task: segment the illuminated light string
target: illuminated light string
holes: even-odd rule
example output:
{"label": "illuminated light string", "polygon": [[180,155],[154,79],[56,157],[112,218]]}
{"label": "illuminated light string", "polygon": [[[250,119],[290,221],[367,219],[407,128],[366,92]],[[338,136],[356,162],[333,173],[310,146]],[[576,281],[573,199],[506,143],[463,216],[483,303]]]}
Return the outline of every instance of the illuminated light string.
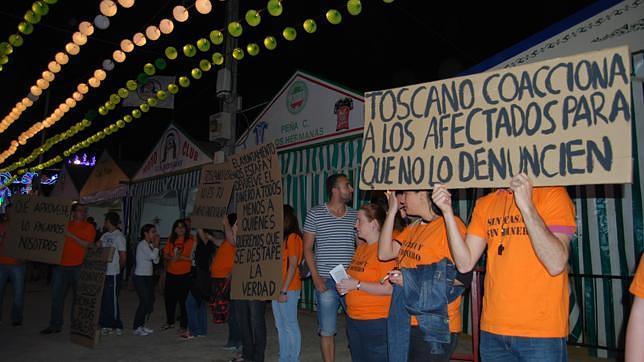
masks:
{"label": "illuminated light string", "polygon": [[[29,89],[29,94],[16,104],[13,108],[0,122],[0,134],[6,131],[8,127],[21,117],[22,113],[36,102],[44,90],[48,89],[51,84],[56,78],[55,74],[61,71],[63,66],[69,62],[69,57],[77,55],[80,51],[80,47],[87,43],[88,39],[94,32],[94,27],[104,30],[109,26],[109,20],[106,16],[112,16],[116,14],[116,3],[111,0],[102,0],[99,6],[100,14],[95,17],[93,26],[89,21],[84,21],[79,24],[78,30],[72,34],[72,41],[66,44],[63,51],[57,52],[53,60],[49,62],[47,68],[41,73],[41,77]],[[18,137],[18,144],[22,145],[26,144],[27,140],[32,137],[43,129],[57,122],[71,107],[66,100],[47,118],[41,122],[37,122]],[[17,146],[12,148],[11,147],[0,154],[0,163],[17,151]],[[124,7],[130,7],[134,4],[134,0],[122,0],[118,2]],[[58,0],[47,0],[50,2],[55,2]],[[33,31],[33,25],[31,25],[31,31]],[[46,5],[44,1],[42,5]],[[37,1],[35,4],[42,1]]]}
{"label": "illuminated light string", "polygon": [[[85,140],[78,143],[67,149],[64,153],[65,157],[77,152],[82,149],[88,147],[93,143],[97,142],[123,128],[135,118],[140,118],[142,114],[148,111],[152,103],[156,103],[158,99],[164,98],[165,91],[159,91],[156,98],[151,98],[140,104],[138,109],[134,109],[130,115],[127,115]],[[203,60],[200,61],[200,68],[207,68],[202,70],[207,72],[212,64],[217,65],[223,64],[223,57],[220,53],[216,52],[212,54],[213,63]],[[325,17],[329,23],[336,25],[341,22],[341,14],[338,10],[332,9],[326,12]],[[349,0],[347,3],[347,9],[350,15],[358,15],[361,11],[361,4],[359,0]],[[30,168],[30,170],[41,170],[62,161],[59,155],[48,161]],[[313,19],[306,19],[302,26],[307,33],[314,33],[317,29],[317,25]],[[176,59],[178,52],[172,46],[166,49],[166,57],[171,60]],[[181,76],[178,83],[183,87],[188,87],[190,84],[190,78],[186,76]],[[186,56],[190,57],[195,56],[191,48],[195,47],[188,43],[183,49]],[[191,76],[195,79],[201,79],[202,72],[199,68],[194,68],[191,72]],[[179,90],[179,87],[175,83],[168,86],[170,93],[176,94]],[[218,41],[213,41],[213,33],[218,36],[214,37],[218,40],[221,31],[215,30],[211,32],[211,42],[222,44]],[[287,27],[283,33],[284,38],[288,40],[290,29]],[[267,45],[265,40],[265,47],[271,50],[275,49],[274,43]],[[249,13],[254,10],[247,11],[247,18]],[[26,172],[22,168],[19,172]],[[387,4],[393,1],[385,1]],[[233,49],[233,57],[235,52]],[[144,65],[144,73],[146,68]]]}
{"label": "illuminated light string", "polygon": [[[76,87],[76,91],[56,108],[50,115],[40,122],[36,123],[18,137],[17,143],[13,143],[4,151],[0,155],[0,164],[16,152],[19,147],[25,145],[28,140],[44,129],[50,127],[59,121],[66,113],[77,105],[92,88],[99,88],[107,76],[106,71],[114,70],[114,63],[111,59],[107,59],[102,62],[103,67],[94,71],[93,76],[88,79],[86,83],[79,83]],[[147,39],[154,41],[158,40],[162,34],[170,34],[174,28],[173,22],[168,19],[162,19],[158,25],[149,25],[145,31],[145,35],[140,32],[133,35],[132,40],[124,39],[120,42],[120,49],[113,51],[112,58],[119,64],[126,60],[126,53],[130,53],[135,49],[135,45],[141,47],[147,43]],[[100,4],[101,13],[106,16],[114,16],[116,12],[116,4],[110,0],[103,0]],[[207,13],[213,8],[209,0],[197,0],[194,6],[202,15]],[[91,24],[80,27],[80,32],[74,33],[73,37],[75,42],[77,36],[82,40],[79,45],[85,44],[87,39],[84,33],[92,34]],[[118,2],[124,7],[129,8],[134,4],[134,0],[122,0]],[[53,71],[43,71],[43,77],[51,78],[44,81],[51,82],[54,78]],[[40,85],[48,87],[48,83],[40,82],[43,84],[32,86],[32,91],[39,95],[43,92],[38,89]],[[186,13],[184,22],[187,18],[187,9],[178,5],[173,12],[177,13],[177,7]],[[53,69],[59,71],[60,67],[54,63]],[[3,130],[0,124],[0,134]],[[34,104],[31,100],[28,105]]]}

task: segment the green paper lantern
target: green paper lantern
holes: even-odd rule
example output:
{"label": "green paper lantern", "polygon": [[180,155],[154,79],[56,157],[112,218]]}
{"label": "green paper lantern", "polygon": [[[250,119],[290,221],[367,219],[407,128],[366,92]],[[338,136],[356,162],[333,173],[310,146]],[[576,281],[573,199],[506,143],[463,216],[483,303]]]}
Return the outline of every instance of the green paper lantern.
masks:
{"label": "green paper lantern", "polygon": [[49,10],[49,6],[45,3],[41,1],[37,1],[32,4],[32,11],[33,11],[37,14],[42,16],[47,15]]}
{"label": "green paper lantern", "polygon": [[0,65],[3,65],[8,63],[9,59],[6,55],[4,56],[0,56]]}
{"label": "green paper lantern", "polygon": [[175,84],[172,83],[168,85],[168,91],[172,94],[177,94],[179,90],[179,87]]}
{"label": "green paper lantern", "polygon": [[202,71],[207,72],[210,70],[212,65],[211,64],[208,60],[204,59],[202,59],[199,63],[199,67]]}
{"label": "green paper lantern", "polygon": [[99,114],[103,116],[107,115],[108,113],[108,111],[106,107],[104,106],[100,106],[98,109]]}
{"label": "green paper lantern", "polygon": [[137,119],[141,117],[142,115],[141,111],[138,109],[133,109],[135,110],[132,110],[131,114],[134,118],[138,118]]}
{"label": "green paper lantern", "polygon": [[147,104],[151,107],[153,107],[157,105],[158,101],[156,98],[148,98],[147,100]]}
{"label": "green paper lantern", "polygon": [[336,25],[340,24],[342,20],[342,16],[340,12],[334,9],[333,9],[326,11],[326,18],[330,24]]}
{"label": "green paper lantern", "polygon": [[121,100],[121,98],[120,96],[116,94],[111,94],[109,98],[111,103],[117,105],[115,104],[119,104]]}
{"label": "green paper lantern", "polygon": [[81,122],[82,127],[85,128],[89,127],[91,125],[91,121],[87,119],[83,119]]}
{"label": "green paper lantern", "polygon": [[277,44],[276,38],[272,36],[267,36],[264,40],[263,42],[265,47],[269,50],[273,50],[276,48]]}
{"label": "green paper lantern", "polygon": [[128,90],[124,88],[119,88],[117,92],[119,97],[123,99],[127,98],[129,94]]}
{"label": "green paper lantern", "polygon": [[234,37],[238,37],[242,35],[243,31],[243,27],[242,26],[239,22],[234,21],[230,23],[229,23],[227,28],[230,35]]}
{"label": "green paper lantern", "polygon": [[63,153],[64,157],[66,157],[66,158],[70,156],[70,155],[69,151],[65,150]]}
{"label": "green paper lantern", "polygon": [[163,101],[163,100],[167,99],[168,95],[164,90],[159,90],[156,92],[156,96],[158,99]]}
{"label": "green paper lantern", "polygon": [[108,109],[110,111],[115,109],[115,105],[108,101],[108,102],[105,103],[104,107]]}
{"label": "green paper lantern", "polygon": [[210,32],[209,37],[211,42],[215,45],[219,45],[223,43],[224,37],[223,33],[221,31],[217,30],[214,30]]}
{"label": "green paper lantern", "polygon": [[124,128],[125,126],[125,122],[123,120],[119,119],[118,121],[117,119],[116,126],[119,128]]}
{"label": "green paper lantern", "polygon": [[177,58],[178,54],[177,49],[174,47],[170,46],[165,49],[165,55],[167,59],[173,60]]}
{"label": "green paper lantern", "polygon": [[317,28],[317,26],[316,22],[312,19],[308,19],[304,21],[303,26],[304,30],[308,33],[312,33],[316,32]]}
{"label": "green paper lantern", "polygon": [[191,71],[191,76],[195,79],[200,79],[202,76],[202,71],[198,68],[193,68]]}
{"label": "green paper lantern", "polygon": [[154,63],[155,67],[160,70],[164,70],[167,66],[167,62],[162,58],[157,58]]}
{"label": "green paper lantern", "polygon": [[199,38],[197,42],[197,47],[200,51],[205,52],[207,52],[210,48],[210,42],[205,38]]}
{"label": "green paper lantern", "polygon": [[254,27],[260,24],[261,20],[261,16],[258,11],[254,10],[248,10],[245,15],[245,19],[248,25]]}
{"label": "green paper lantern", "polygon": [[138,85],[136,81],[134,80],[128,80],[126,83],[126,88],[130,91],[134,91],[137,89]]}
{"label": "green paper lantern", "polygon": [[13,51],[13,46],[7,42],[4,42],[0,43],[0,55],[8,55],[12,53]]}
{"label": "green paper lantern", "polygon": [[44,0],[44,2],[51,5],[52,4],[56,4],[58,0]]}
{"label": "green paper lantern", "polygon": [[292,41],[296,39],[297,33],[294,27],[288,27],[283,30],[282,34],[285,39],[289,41]]}
{"label": "green paper lantern", "polygon": [[143,68],[144,73],[149,76],[155,75],[156,69],[154,65],[150,63],[146,63]]}
{"label": "green paper lantern", "polygon": [[347,5],[347,9],[350,15],[355,16],[360,14],[362,10],[361,0],[348,0]]}
{"label": "green paper lantern", "polygon": [[97,132],[98,137],[101,139],[105,137],[105,133],[102,131],[98,131],[100,132]]}
{"label": "green paper lantern", "polygon": [[244,57],[244,53],[242,49],[240,48],[235,48],[232,53],[233,58],[239,61],[240,59],[241,61]]}
{"label": "green paper lantern", "polygon": [[215,65],[219,65],[223,64],[224,60],[224,58],[222,54],[218,52],[216,52],[212,54],[212,61]]}
{"label": "green paper lantern", "polygon": [[125,115],[123,118],[123,120],[127,123],[131,123],[133,121],[133,117],[130,115]]}
{"label": "green paper lantern", "polygon": [[144,73],[140,73],[137,77],[137,83],[142,85],[140,86],[143,86],[146,82],[147,84],[148,76],[148,75]]}
{"label": "green paper lantern", "polygon": [[258,55],[260,51],[260,47],[255,43],[251,43],[247,45],[246,49],[249,55],[254,56]]}
{"label": "green paper lantern", "polygon": [[267,9],[270,15],[273,16],[279,16],[283,13],[283,8],[281,2],[278,0],[269,0],[267,4]]}
{"label": "green paper lantern", "polygon": [[394,0],[383,0],[384,3],[389,3],[387,4],[392,3],[393,3]]}
{"label": "green paper lantern", "polygon": [[24,18],[24,20],[31,24],[36,24],[41,20],[41,16],[37,14],[31,10],[29,10],[25,13]]}
{"label": "green paper lantern", "polygon": [[118,128],[116,124],[111,124],[109,127],[111,132],[114,133],[118,131]]}
{"label": "green paper lantern", "polygon": [[27,22],[20,22],[18,26],[18,30],[22,33],[26,35],[28,35],[32,33],[34,29],[32,24]]}
{"label": "green paper lantern", "polygon": [[196,49],[194,45],[190,44],[187,44],[183,46],[183,52],[185,56],[190,57],[194,57],[196,53]]}
{"label": "green paper lantern", "polygon": [[142,103],[144,104],[139,105],[139,109],[143,112],[148,112],[150,110],[150,106],[146,103]]}
{"label": "green paper lantern", "polygon": [[185,88],[190,86],[190,80],[189,78],[185,76],[181,76],[179,79],[179,85],[180,85]]}
{"label": "green paper lantern", "polygon": [[13,34],[9,36],[9,43],[14,47],[19,47],[23,45],[24,41],[21,35],[17,34]]}

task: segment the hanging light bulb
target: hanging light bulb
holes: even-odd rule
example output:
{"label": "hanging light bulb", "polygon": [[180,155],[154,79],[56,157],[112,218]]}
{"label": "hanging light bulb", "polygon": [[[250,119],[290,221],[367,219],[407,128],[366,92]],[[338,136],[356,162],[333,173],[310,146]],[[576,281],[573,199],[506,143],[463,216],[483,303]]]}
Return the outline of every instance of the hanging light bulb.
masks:
{"label": "hanging light bulb", "polygon": [[42,78],[49,82],[52,82],[55,78],[55,77],[53,73],[49,71],[44,71],[42,74]]}
{"label": "hanging light bulb", "polygon": [[62,103],[59,108],[63,113],[67,113],[70,109],[69,107],[66,103]]}
{"label": "hanging light bulb", "polygon": [[40,78],[41,79],[38,79],[36,83],[38,87],[44,90],[48,88],[49,86],[49,82],[44,79]]}
{"label": "hanging light bulb", "polygon": [[134,34],[133,39],[134,44],[138,46],[144,46],[146,43],[146,39],[144,34],[139,32],[139,33]]}
{"label": "hanging light bulb", "polygon": [[106,73],[105,71],[101,69],[97,69],[94,73],[94,77],[98,79],[100,81],[102,81],[106,79]]}
{"label": "hanging light bulb", "polygon": [[196,10],[201,14],[206,14],[210,13],[212,9],[212,5],[210,0],[196,0],[195,5]]}
{"label": "hanging light bulb", "polygon": [[69,58],[66,54],[62,52],[58,52],[55,56],[55,58],[56,62],[62,65],[68,64]]}
{"label": "hanging light bulb", "polygon": [[100,86],[100,82],[97,78],[93,77],[91,77],[88,81],[88,83],[91,87],[96,88]]}
{"label": "hanging light bulb", "polygon": [[87,43],[87,36],[83,35],[79,30],[79,32],[75,32],[72,37],[73,42],[77,45],[81,46]]}
{"label": "hanging light bulb", "polygon": [[162,20],[161,20],[159,25],[160,31],[164,34],[170,34],[173,30],[174,29],[174,25],[172,21],[168,19],[164,19]]}
{"label": "hanging light bulb", "polygon": [[84,95],[84,94],[88,93],[89,89],[89,87],[84,83],[80,83],[77,87],[77,89],[79,93]]}
{"label": "hanging light bulb", "polygon": [[55,61],[51,61],[48,65],[48,70],[52,72],[53,73],[57,73],[61,70],[61,66]]}
{"label": "hanging light bulb", "polygon": [[68,107],[73,108],[76,106],[77,102],[72,98],[67,98],[65,102]]}
{"label": "hanging light bulb", "polygon": [[116,50],[113,54],[113,58],[117,63],[121,63],[125,61],[126,57],[125,53],[124,52],[120,50]]}
{"label": "hanging light bulb", "polygon": [[104,15],[108,17],[114,16],[117,12],[117,7],[115,3],[111,0],[102,0],[99,6],[100,12]]}
{"label": "hanging light bulb", "polygon": [[134,49],[134,45],[131,40],[127,39],[123,39],[120,44],[121,50],[128,53],[132,51]]}
{"label": "hanging light bulb", "polygon": [[189,15],[189,14],[185,7],[178,5],[180,6],[175,6],[173,9],[173,16],[176,21],[180,22],[184,22],[188,19]]}
{"label": "hanging light bulb", "polygon": [[70,42],[71,43],[66,44],[65,49],[69,55],[76,55],[80,52],[80,48],[79,46],[75,44]]}
{"label": "hanging light bulb", "polygon": [[40,96],[42,93],[42,89],[40,88],[37,85],[31,86],[30,91],[30,93],[36,96]]}
{"label": "hanging light bulb", "polygon": [[152,25],[151,25],[146,28],[146,35],[150,40],[155,41],[159,38],[161,34],[159,29],[156,26]]}
{"label": "hanging light bulb", "polygon": [[24,106],[29,107],[33,105],[33,103],[30,99],[25,97],[25,98],[22,99],[21,102]]}
{"label": "hanging light bulb", "polygon": [[78,102],[82,101],[83,97],[83,95],[78,91],[77,91],[73,93],[72,96],[73,99]]}
{"label": "hanging light bulb", "polygon": [[94,27],[91,23],[87,21],[84,21],[79,24],[79,30],[82,34],[86,36],[90,36],[92,35],[94,31]]}

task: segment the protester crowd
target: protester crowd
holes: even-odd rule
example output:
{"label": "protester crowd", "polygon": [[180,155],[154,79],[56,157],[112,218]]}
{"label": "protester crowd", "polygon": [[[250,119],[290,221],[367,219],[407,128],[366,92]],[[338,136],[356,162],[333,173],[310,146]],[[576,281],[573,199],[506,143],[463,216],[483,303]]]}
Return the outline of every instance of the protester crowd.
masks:
{"label": "protester crowd", "polygon": [[[471,283],[471,271],[478,266],[485,267],[480,353],[483,361],[566,361],[569,305],[568,264],[570,242],[576,231],[574,206],[564,187],[533,187],[530,179],[522,174],[514,177],[507,188],[495,190],[477,200],[468,226],[453,212],[451,191],[438,184],[431,190],[402,190],[373,195],[371,202],[356,210],[348,206],[354,191],[347,176],[338,173],[327,178],[328,202],[308,210],[302,229],[292,206],[283,205],[282,288],[277,299],[270,302],[278,335],[280,361],[299,361],[302,341],[298,318],[298,306],[304,278],[309,276],[314,286],[322,361],[334,361],[336,348],[334,335],[347,333],[352,361],[449,361],[457,346],[462,327],[461,296]],[[230,214],[222,226],[192,230],[190,219],[176,220],[163,247],[155,225],[147,224],[140,229],[140,240],[134,247],[135,261],[131,279],[139,299],[131,334],[142,337],[156,332],[148,322],[154,308],[157,284],[162,287],[166,319],[161,331],[174,330],[185,340],[206,336],[209,323],[228,324],[228,342],[223,348],[239,351],[233,361],[265,361],[266,338],[265,314],[269,301],[231,300],[230,293],[237,229],[237,215]],[[102,233],[87,221],[87,207],[74,203],[67,228],[61,264],[53,267],[51,283],[52,292],[50,324],[40,333],[47,335],[61,332],[66,291],[76,292],[87,247],[115,247],[115,254],[107,265],[99,321],[102,336],[123,334],[125,327],[120,314],[119,295],[128,253],[119,215],[113,212],[106,213]],[[641,259],[630,292],[635,295],[626,336],[626,361],[644,356],[644,263]],[[12,326],[21,326],[23,318],[25,262],[0,254],[0,307],[7,281],[13,285]],[[9,206],[0,227],[0,246],[5,240],[7,225],[12,220]],[[337,330],[338,309],[346,313],[346,331]],[[161,263],[165,274],[161,284],[155,276]],[[338,264],[346,271],[346,277],[337,278]]]}

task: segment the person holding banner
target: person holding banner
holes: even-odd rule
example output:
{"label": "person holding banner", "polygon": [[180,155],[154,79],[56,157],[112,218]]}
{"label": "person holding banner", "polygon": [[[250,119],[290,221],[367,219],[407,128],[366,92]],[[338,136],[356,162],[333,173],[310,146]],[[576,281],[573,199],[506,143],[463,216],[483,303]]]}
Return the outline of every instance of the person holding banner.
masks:
{"label": "person holding banner", "polygon": [[625,362],[636,361],[644,357],[644,270],[644,254],[640,259],[639,265],[636,272],[629,290],[634,296],[630,314],[626,335]]}
{"label": "person holding banner", "polygon": [[120,315],[120,307],[118,299],[121,281],[120,270],[125,267],[126,263],[127,253],[126,241],[125,237],[119,228],[120,222],[120,216],[115,212],[109,212],[105,214],[105,219],[103,227],[105,232],[101,237],[99,243],[99,247],[112,247],[115,249],[112,260],[107,265],[100,314],[99,323],[102,335],[108,335],[113,332],[118,336],[122,335],[123,324]]}
{"label": "person holding banner", "polygon": [[472,270],[487,247],[487,260],[481,322],[481,356],[484,361],[519,361],[530,360],[567,361],[566,339],[568,335],[569,291],[567,268],[570,244],[576,228],[574,206],[564,187],[533,187],[531,179],[525,173],[512,177],[509,189],[499,189],[477,200],[466,237],[463,237],[453,211],[451,195],[445,185],[434,186],[433,200],[443,213],[447,227],[450,247],[456,265],[461,272]]}
{"label": "person holding banner", "polygon": [[60,333],[63,325],[63,316],[65,296],[69,287],[71,287],[74,295],[73,300],[75,299],[76,289],[79,281],[81,266],[85,258],[87,248],[94,243],[96,231],[92,225],[86,221],[87,209],[85,205],[78,203],[74,203],[71,208],[72,214],[72,219],[68,222],[65,235],[63,251],[60,265],[54,266],[52,277],[52,294],[51,317],[49,326],[39,333],[47,335],[54,333]]}
{"label": "person holding banner", "polygon": [[[378,255],[381,260],[395,259],[395,267],[388,273],[389,280],[394,286],[387,325],[389,361],[449,361],[457,345],[458,335],[462,330],[462,325],[460,312],[461,294],[464,289],[462,283],[456,280],[457,273],[448,244],[445,219],[434,210],[430,190],[408,190],[401,194],[387,191],[389,209],[382,229],[378,251]],[[403,208],[407,215],[419,218],[393,237],[396,213]],[[460,219],[455,218],[456,231],[465,235],[465,225]]]}
{"label": "person holding banner", "polygon": [[347,307],[347,331],[351,355],[353,362],[387,362],[387,320],[391,301],[392,285],[383,279],[394,266],[394,260],[383,262],[378,259],[378,243],[382,226],[386,218],[386,213],[383,207],[374,203],[370,203],[361,207],[357,214],[355,226],[360,242],[347,272],[350,277],[337,283],[337,290],[341,295],[345,295]]}
{"label": "person holding banner", "polygon": [[24,297],[26,266],[24,261],[4,255],[4,244],[6,237],[6,232],[10,216],[11,205],[6,205],[4,216],[0,223],[0,326],[2,323],[2,314],[3,298],[6,284],[8,280],[12,286],[13,292],[13,297],[11,314],[12,326],[18,326],[22,325],[23,317]]}
{"label": "person holding banner", "polygon": [[166,323],[161,330],[165,330],[174,328],[176,305],[179,304],[181,310],[180,321],[181,333],[185,333],[187,326],[187,315],[185,303],[191,283],[190,275],[191,273],[193,249],[195,248],[195,240],[190,236],[190,232],[183,220],[179,219],[173,223],[171,235],[167,243],[164,248],[163,252],[166,263],[166,279],[164,291],[164,295],[166,311]]}
{"label": "person holding banner", "polygon": [[133,325],[134,335],[141,336],[145,336],[155,331],[145,326],[146,317],[152,313],[154,302],[154,271],[153,273],[154,264],[159,264],[159,250],[160,238],[155,226],[152,224],[146,224],[141,229],[141,239],[136,248],[136,264],[134,272],[133,282],[139,299],[139,304],[136,311]]}
{"label": "person holding banner", "polygon": [[298,362],[301,348],[301,334],[298,319],[298,303],[302,286],[298,266],[302,259],[302,240],[298,220],[294,210],[290,205],[283,205],[284,228],[283,235],[284,239],[282,249],[282,288],[278,299],[272,301],[272,307],[279,340],[279,362]]}
{"label": "person holding banner", "polygon": [[356,210],[346,205],[353,200],[353,188],[347,176],[343,174],[335,174],[328,177],[326,181],[326,191],[330,199],[328,203],[317,206],[308,211],[304,225],[304,255],[311,272],[311,277],[315,287],[316,297],[318,306],[317,313],[322,357],[325,362],[331,362],[335,360],[335,338],[338,309],[341,304],[346,311],[344,297],[337,292],[334,281],[330,276],[330,271],[341,263],[345,269],[349,266],[355,252],[355,234],[354,225],[356,217]]}

